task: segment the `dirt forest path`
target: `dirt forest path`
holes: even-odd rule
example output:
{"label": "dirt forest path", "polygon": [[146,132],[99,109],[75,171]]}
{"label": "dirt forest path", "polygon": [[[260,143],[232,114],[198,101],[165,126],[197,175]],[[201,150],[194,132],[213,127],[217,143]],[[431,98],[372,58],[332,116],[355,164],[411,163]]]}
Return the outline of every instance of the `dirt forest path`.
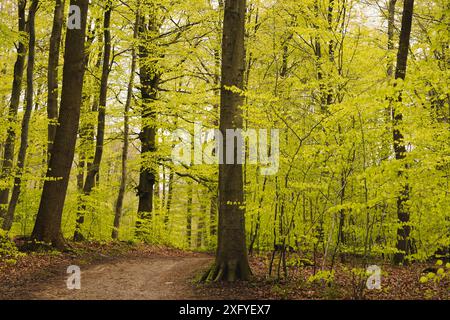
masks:
{"label": "dirt forest path", "polygon": [[109,300],[116,299],[149,300],[172,299],[179,300],[196,298],[193,288],[192,281],[196,274],[208,267],[212,260],[207,257],[145,257],[114,261],[88,266],[81,268],[81,290],[68,290],[66,283],[69,274],[58,276],[44,284],[39,285],[28,293],[29,299],[68,300],[94,300],[101,299]]}

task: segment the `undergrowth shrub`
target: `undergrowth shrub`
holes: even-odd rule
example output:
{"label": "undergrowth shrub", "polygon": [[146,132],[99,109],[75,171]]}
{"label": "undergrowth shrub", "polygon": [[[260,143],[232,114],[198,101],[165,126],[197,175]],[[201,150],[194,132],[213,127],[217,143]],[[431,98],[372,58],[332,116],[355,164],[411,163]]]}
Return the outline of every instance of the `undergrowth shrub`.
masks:
{"label": "undergrowth shrub", "polygon": [[6,232],[2,230],[0,230],[0,261],[4,261],[8,263],[16,263],[17,259],[18,258],[24,254],[20,253],[17,247],[14,242],[10,239]]}

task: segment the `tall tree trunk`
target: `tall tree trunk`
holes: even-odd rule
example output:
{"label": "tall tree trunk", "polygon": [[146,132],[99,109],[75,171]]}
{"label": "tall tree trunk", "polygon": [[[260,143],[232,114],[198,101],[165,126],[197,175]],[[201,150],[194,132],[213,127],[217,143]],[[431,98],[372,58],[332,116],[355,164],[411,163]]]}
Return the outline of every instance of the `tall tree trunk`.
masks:
{"label": "tall tree trunk", "polygon": [[187,196],[187,201],[186,222],[186,240],[188,249],[190,249],[192,245],[192,214],[193,194],[193,186],[192,181],[188,181],[188,184],[187,189],[188,187]]}
{"label": "tall tree trunk", "polygon": [[49,122],[48,127],[48,160],[49,160],[57,125],[58,111],[58,67],[60,51],[60,46],[62,34],[62,29],[64,18],[64,0],[56,0],[55,5],[53,23],[52,32],[50,40],[49,49],[47,80],[48,93],[47,104],[47,114]]}
{"label": "tall tree trunk", "polygon": [[[387,33],[388,37],[387,42],[388,57],[387,64],[387,73],[388,81],[391,81],[394,77],[394,62],[393,52],[395,48],[394,38],[395,36],[395,11],[397,0],[388,0],[387,24]],[[389,102],[387,106],[385,111],[386,127],[386,135],[392,135],[392,106],[393,98],[387,95],[386,99]],[[388,139],[383,139],[383,148],[381,158],[383,160],[389,159],[392,152],[392,142]]]}
{"label": "tall tree trunk", "polygon": [[[328,111],[327,100],[327,96],[326,87],[324,83],[324,77],[322,57],[322,50],[321,41],[319,35],[319,25],[315,22],[313,22],[313,28],[316,29],[316,34],[314,37],[314,41],[313,48],[316,61],[315,62],[317,77],[319,84],[319,95],[320,109],[322,113],[326,113]],[[315,0],[313,4],[315,16],[315,19],[319,20],[320,18],[319,5],[318,0]]]}
{"label": "tall tree trunk", "polygon": [[[393,50],[394,50],[394,41],[395,19],[395,11],[397,0],[389,0],[388,7],[388,45],[387,45],[389,53]],[[391,78],[393,74],[394,65],[393,61],[394,60],[389,57],[388,59],[388,63],[387,74],[389,78]]]}
{"label": "tall tree trunk", "polygon": [[62,89],[59,122],[56,132],[48,169],[39,208],[32,236],[34,240],[50,243],[54,246],[61,249],[65,247],[64,241],[61,230],[61,223],[63,210],[75,149],[81,109],[84,68],[84,49],[89,0],[71,0],[70,4],[80,8],[81,29],[67,29],[66,33]]}
{"label": "tall tree trunk", "polygon": [[[19,39],[19,43],[17,49],[17,56],[14,68],[14,73],[11,97],[8,113],[8,123],[12,124],[7,128],[7,137],[5,143],[1,169],[0,180],[9,180],[13,164],[15,144],[16,132],[13,124],[17,121],[17,116],[22,88],[22,83],[27,47],[23,41]],[[21,34],[26,31],[26,0],[18,0],[18,30]],[[5,217],[7,210],[10,189],[9,186],[0,190],[0,218]]]}
{"label": "tall tree trunk", "polygon": [[168,177],[168,181],[167,200],[165,205],[166,207],[165,209],[166,211],[164,219],[164,225],[167,231],[168,229],[169,231],[169,224],[171,207],[173,195],[173,183],[174,175],[172,169],[168,169],[170,170]]}
{"label": "tall tree trunk", "polygon": [[[97,128],[96,143],[94,159],[92,164],[88,169],[83,189],[83,193],[85,197],[90,195],[94,186],[99,173],[103,154],[105,128],[106,106],[108,83],[108,79],[110,71],[111,43],[111,37],[110,26],[112,9],[112,5],[110,1],[107,1],[104,16],[103,30],[104,34],[104,41],[103,62],[101,79],[99,100],[98,115]],[[81,227],[84,222],[84,214],[86,210],[86,206],[82,202],[81,212],[78,212],[75,231],[74,234],[74,241],[80,241],[84,239],[81,231]]]}
{"label": "tall tree trunk", "polygon": [[215,243],[217,234],[217,226],[218,204],[218,197],[217,190],[215,187],[210,197],[210,206],[209,233],[209,244],[211,247]]}
{"label": "tall tree trunk", "polygon": [[[219,211],[218,246],[215,263],[203,279],[218,281],[222,280],[233,281],[240,279],[245,280],[250,278],[251,272],[248,262],[245,232],[245,218],[243,180],[242,164],[238,164],[237,147],[234,143],[234,159],[233,164],[219,164]],[[228,88],[232,87],[243,88],[243,83],[245,64],[245,49],[244,45],[246,0],[225,0],[222,48],[222,70],[220,124],[220,129],[224,137],[223,151],[223,159],[227,159],[226,147],[231,142],[226,138],[226,129],[233,129],[242,128],[243,123],[241,107],[243,103],[243,95]]]}
{"label": "tall tree trunk", "polygon": [[[334,24],[333,17],[335,9],[335,0],[329,0],[327,17],[328,27],[330,33],[334,33]],[[329,60],[331,64],[334,64],[335,60],[335,48],[334,50],[335,43],[332,37],[329,41],[328,45],[329,53]],[[328,85],[327,100],[326,98],[327,104],[328,106],[332,104],[334,99],[333,94],[333,90],[334,89],[329,86]]]}
{"label": "tall tree trunk", "polygon": [[263,204],[264,196],[264,192],[266,188],[267,180],[267,176],[264,176],[263,184],[262,189],[262,194],[260,198],[259,199],[258,208],[256,214],[256,220],[254,230],[255,231],[250,234],[250,242],[248,251],[249,255],[252,255],[255,244],[259,236],[261,225],[261,212]]}
{"label": "tall tree trunk", "polygon": [[[86,123],[80,122],[79,137],[78,159],[77,190],[78,194],[77,199],[78,210],[77,212],[78,216],[81,212],[83,204],[83,193],[86,171],[88,171],[92,164],[93,155],[91,156],[92,150],[94,150],[95,130],[94,124],[89,119]],[[84,60],[85,73],[89,71],[89,67],[91,59],[90,52],[95,39],[98,38],[99,44],[103,43],[103,36],[101,30],[99,30],[98,26],[101,22],[100,18],[96,18],[91,29],[91,23],[87,23],[89,27],[85,44],[85,62]],[[92,95],[91,90],[83,90],[81,114],[85,113],[88,114],[93,113],[98,111],[99,99],[97,94]],[[84,78],[84,86],[93,84],[95,88],[97,84],[97,77],[95,76],[102,65],[103,49],[103,45],[93,60],[94,64],[94,68],[92,72],[94,76]]]}
{"label": "tall tree trunk", "polygon": [[[222,13],[224,9],[224,4],[223,0],[219,0],[218,3],[219,18],[216,24],[216,30],[218,42],[218,46],[214,50],[214,95],[218,97],[220,96],[221,68],[221,41],[218,40],[224,35],[222,29],[223,27],[223,20]],[[212,247],[217,240],[216,238],[217,234],[218,198],[218,185],[216,182],[212,187],[210,202],[210,206],[209,233],[209,246]],[[212,125],[215,129],[219,126],[220,108],[220,103],[213,103],[214,112],[214,116]],[[215,153],[219,152],[219,150],[215,150]]]}
{"label": "tall tree trunk", "polygon": [[28,52],[27,77],[26,104],[22,122],[21,131],[20,147],[18,157],[16,172],[12,194],[6,217],[3,223],[3,230],[10,230],[14,217],[14,213],[20,196],[22,179],[21,176],[23,174],[28,146],[28,140],[29,124],[33,108],[33,94],[34,90],[33,83],[34,68],[35,62],[35,18],[38,5],[38,0],[33,0],[29,8],[28,21],[29,47]]}
{"label": "tall tree trunk", "polygon": [[[141,17],[139,32],[140,39],[142,43],[139,47],[140,69],[140,78],[142,102],[141,116],[142,128],[139,137],[141,144],[141,159],[156,151],[156,140],[155,113],[152,109],[151,103],[157,99],[158,88],[160,80],[160,74],[156,67],[144,61],[151,57],[151,53],[146,42],[158,32],[159,28],[156,19],[156,13],[152,13],[147,22]],[[153,191],[156,179],[155,174],[155,169],[150,167],[143,162],[141,165],[137,194],[139,199],[138,204],[138,219],[136,223],[136,233],[138,236],[141,232],[143,222],[147,222],[151,220],[151,216],[153,209]]]}
{"label": "tall tree trunk", "polygon": [[[129,112],[131,104],[133,93],[135,72],[136,68],[136,51],[133,43],[132,54],[132,58],[129,82],[127,92],[127,97],[124,109],[124,131],[123,135],[124,139],[123,143],[121,165],[121,178],[119,190],[115,208],[115,215],[113,228],[112,233],[112,239],[118,239],[120,222],[122,214],[123,202],[125,193],[127,178],[127,164],[129,144]],[[139,13],[139,9],[136,15],[136,19],[134,29],[134,34],[133,38],[136,39],[139,25],[140,11]]]}
{"label": "tall tree trunk", "polygon": [[201,202],[200,207],[200,214],[197,226],[196,247],[198,249],[203,247],[204,239],[206,238],[205,219],[208,213],[207,208],[203,202]]}
{"label": "tall tree trunk", "polygon": [[[410,215],[407,206],[407,202],[409,199],[409,185],[406,180],[397,199],[397,208],[398,222],[401,224],[397,231],[397,242],[396,247],[398,251],[394,256],[394,264],[400,264],[405,262],[405,258],[410,252],[410,241],[409,236],[411,228],[409,225]],[[408,54],[410,42],[414,4],[414,0],[404,0],[400,38],[395,75],[395,79],[405,80],[406,75]],[[403,134],[399,128],[403,120],[403,114],[393,107],[393,117],[394,121],[393,140],[395,155],[396,159],[400,161],[406,159],[406,148]],[[408,167],[404,164],[398,173],[400,179],[405,175],[404,170]],[[397,103],[402,103],[402,93],[400,92],[397,98]]]}

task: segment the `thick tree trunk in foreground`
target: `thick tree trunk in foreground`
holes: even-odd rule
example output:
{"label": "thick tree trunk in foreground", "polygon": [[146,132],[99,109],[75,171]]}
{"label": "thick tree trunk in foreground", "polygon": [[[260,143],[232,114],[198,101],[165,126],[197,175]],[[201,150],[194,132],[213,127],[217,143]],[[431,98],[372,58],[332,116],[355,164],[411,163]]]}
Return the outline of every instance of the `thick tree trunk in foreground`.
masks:
{"label": "thick tree trunk in foreground", "polygon": [[[205,280],[221,281],[249,280],[251,272],[248,262],[245,232],[245,218],[243,183],[243,177],[242,164],[238,164],[237,157],[237,147],[234,143],[234,164],[219,164],[219,209],[218,246],[215,264],[204,277]],[[243,123],[241,107],[243,103],[243,96],[230,90],[229,87],[243,88],[243,78],[245,66],[245,49],[244,45],[246,0],[228,0],[225,1],[222,49],[222,72],[221,95],[220,130],[224,136],[223,155],[223,159],[227,159],[226,146],[233,141],[227,141],[226,134],[226,129],[233,129],[242,128]]]}
{"label": "thick tree trunk in foreground", "polygon": [[[17,58],[14,67],[14,74],[10,104],[8,114],[8,122],[12,124],[16,122],[22,87],[22,83],[27,47],[22,41],[19,41],[17,52]],[[9,180],[13,164],[16,134],[14,126],[11,125],[7,130],[7,137],[5,143],[1,169],[0,180]],[[18,0],[18,32],[25,32],[26,26],[26,0]],[[10,189],[8,187],[0,190],[0,218],[5,217],[7,210]]]}
{"label": "thick tree trunk in foreground", "polygon": [[[83,189],[83,193],[85,197],[89,196],[91,193],[96,181],[97,181],[103,154],[104,141],[106,118],[106,105],[108,84],[108,80],[110,71],[111,43],[110,25],[112,9],[112,4],[108,1],[105,8],[103,28],[104,32],[104,41],[103,62],[100,88],[98,114],[97,127],[96,143],[94,159],[92,165],[88,167],[88,171],[86,177]],[[86,205],[83,203],[78,214],[74,236],[74,241],[80,241],[84,239],[81,231],[81,227],[84,222],[84,214],[86,210]]]}
{"label": "thick tree trunk in foreground", "polygon": [[66,35],[63,74],[63,79],[59,120],[49,164],[49,168],[46,175],[47,179],[44,184],[40,205],[32,235],[33,240],[49,243],[60,249],[64,248],[64,241],[61,230],[61,223],[64,204],[74,155],[81,108],[84,70],[84,48],[88,7],[89,0],[71,0],[70,4],[79,6],[81,13],[81,29],[67,29]]}
{"label": "thick tree trunk in foreground", "polygon": [[[140,69],[139,75],[140,77],[142,104],[141,114],[142,128],[139,137],[141,144],[141,156],[142,160],[150,154],[156,151],[156,140],[155,113],[152,109],[151,103],[157,99],[158,88],[160,80],[160,74],[156,67],[151,65],[145,60],[152,57],[145,40],[155,36],[159,29],[156,21],[156,17],[151,15],[147,22],[142,17],[140,22],[139,35],[142,43],[139,47]],[[151,216],[153,209],[153,191],[156,179],[154,169],[149,167],[148,161],[144,161],[141,165],[139,180],[139,184],[137,188],[137,194],[139,198],[138,205],[138,220],[136,223],[136,232],[139,236],[141,232],[143,222],[151,220]],[[152,55],[158,55],[154,51]]]}
{"label": "thick tree trunk in foreground", "polygon": [[29,9],[28,22],[29,44],[28,54],[27,75],[26,104],[22,122],[21,131],[20,147],[17,162],[16,175],[14,179],[14,185],[10,202],[9,203],[7,214],[2,226],[4,230],[10,230],[14,219],[14,214],[19,198],[21,190],[22,176],[25,164],[27,150],[28,148],[28,140],[29,124],[33,108],[33,94],[34,90],[33,81],[35,58],[35,17],[38,5],[38,0],[33,0]]}
{"label": "thick tree trunk in foreground", "polygon": [[[394,255],[394,264],[400,264],[405,262],[405,257],[411,252],[409,235],[411,228],[409,225],[410,217],[409,210],[407,207],[407,202],[409,199],[409,185],[406,180],[397,199],[397,213],[400,226],[397,231],[397,243],[396,248],[400,251]],[[406,76],[407,63],[412,23],[414,0],[405,0],[404,4],[399,46],[397,57],[397,64],[395,74],[395,80],[399,79],[404,80]],[[394,107],[393,110],[394,128],[393,133],[393,141],[396,160],[404,160],[406,157],[406,148],[403,134],[399,128],[403,120],[403,114]],[[398,174],[401,179],[404,175],[404,171],[407,166],[403,164]],[[400,91],[396,103],[402,103],[402,95]]]}
{"label": "thick tree trunk in foreground", "polygon": [[58,110],[58,67],[60,51],[60,44],[61,42],[64,11],[64,0],[56,0],[55,5],[53,23],[52,32],[50,40],[49,49],[47,80],[48,93],[47,104],[47,114],[49,122],[48,127],[48,160],[50,159],[50,155],[57,126]]}
{"label": "thick tree trunk in foreground", "polygon": [[[115,215],[112,233],[112,239],[118,239],[119,233],[120,220],[122,215],[123,202],[125,194],[127,178],[127,164],[129,144],[129,112],[131,104],[133,92],[134,85],[134,81],[136,66],[136,51],[134,47],[132,49],[132,59],[130,71],[130,77],[127,92],[127,97],[124,109],[124,129],[123,138],[124,138],[122,151],[121,166],[121,177],[119,191],[115,207]],[[139,10],[136,16],[136,20],[134,28],[134,39],[138,38],[137,37],[137,33],[139,25],[139,19],[140,15]]]}

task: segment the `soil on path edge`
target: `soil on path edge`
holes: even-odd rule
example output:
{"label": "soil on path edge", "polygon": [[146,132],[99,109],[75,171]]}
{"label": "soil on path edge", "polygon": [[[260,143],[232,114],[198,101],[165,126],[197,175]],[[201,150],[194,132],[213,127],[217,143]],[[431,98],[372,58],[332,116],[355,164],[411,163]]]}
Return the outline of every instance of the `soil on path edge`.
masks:
{"label": "soil on path edge", "polygon": [[204,257],[157,257],[153,258],[139,258],[108,263],[89,267],[85,270],[81,269],[81,290],[68,290],[66,283],[68,275],[56,278],[45,285],[30,293],[30,299],[43,299],[98,300],[120,299],[135,300],[156,300],[167,299],[176,300],[196,298],[191,282],[196,274],[208,266],[212,259]]}

